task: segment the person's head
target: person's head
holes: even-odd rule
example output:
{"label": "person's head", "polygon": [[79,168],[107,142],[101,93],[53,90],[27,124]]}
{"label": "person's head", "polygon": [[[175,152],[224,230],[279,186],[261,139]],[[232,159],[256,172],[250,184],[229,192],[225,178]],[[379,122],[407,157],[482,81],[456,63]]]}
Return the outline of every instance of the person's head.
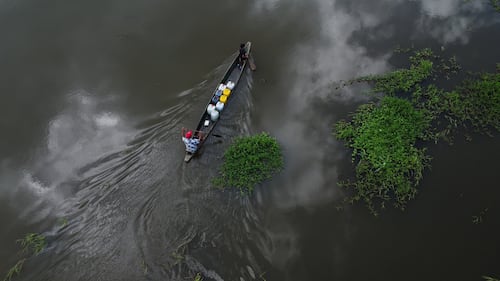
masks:
{"label": "person's head", "polygon": [[186,138],[191,138],[193,134],[191,130],[189,130],[185,135]]}
{"label": "person's head", "polygon": [[240,45],[240,48],[244,48],[245,46],[244,42],[243,44],[242,42]]}

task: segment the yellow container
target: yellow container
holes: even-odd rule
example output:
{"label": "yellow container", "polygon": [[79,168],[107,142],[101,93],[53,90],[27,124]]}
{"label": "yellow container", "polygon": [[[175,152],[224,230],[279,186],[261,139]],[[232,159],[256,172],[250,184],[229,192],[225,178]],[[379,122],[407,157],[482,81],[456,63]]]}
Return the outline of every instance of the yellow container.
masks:
{"label": "yellow container", "polygon": [[231,90],[227,88],[223,90],[223,95],[228,96],[230,95],[231,91]]}
{"label": "yellow container", "polygon": [[220,95],[220,100],[219,101],[223,103],[227,103],[226,102],[228,98],[228,96],[226,95],[222,95],[221,97]]}

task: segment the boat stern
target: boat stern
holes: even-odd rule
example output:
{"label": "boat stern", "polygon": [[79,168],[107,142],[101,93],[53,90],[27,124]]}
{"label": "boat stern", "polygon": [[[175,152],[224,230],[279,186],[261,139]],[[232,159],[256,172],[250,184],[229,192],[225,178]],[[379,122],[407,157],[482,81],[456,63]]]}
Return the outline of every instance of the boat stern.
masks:
{"label": "boat stern", "polygon": [[184,162],[188,163],[186,162],[188,162],[193,158],[194,154],[195,153],[188,152],[186,151],[184,159]]}

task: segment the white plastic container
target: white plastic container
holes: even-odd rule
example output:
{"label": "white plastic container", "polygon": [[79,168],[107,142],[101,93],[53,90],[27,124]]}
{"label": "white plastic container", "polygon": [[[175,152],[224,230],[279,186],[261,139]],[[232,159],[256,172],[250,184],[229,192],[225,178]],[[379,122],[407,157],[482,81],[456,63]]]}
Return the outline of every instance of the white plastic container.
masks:
{"label": "white plastic container", "polygon": [[209,104],[207,108],[207,113],[210,114],[215,110],[215,105],[211,104]]}
{"label": "white plastic container", "polygon": [[226,87],[231,90],[233,90],[233,89],[235,85],[235,83],[231,81],[229,81],[228,80],[227,85]]}
{"label": "white plastic container", "polygon": [[219,116],[219,112],[217,110],[213,110],[210,115],[211,115],[211,120],[214,122],[218,120]]}
{"label": "white plastic container", "polygon": [[223,91],[226,87],[226,85],[222,84],[220,84],[218,88],[219,90]]}
{"label": "white plastic container", "polygon": [[223,103],[219,101],[215,106],[215,109],[220,112],[222,111],[224,107],[224,103]]}

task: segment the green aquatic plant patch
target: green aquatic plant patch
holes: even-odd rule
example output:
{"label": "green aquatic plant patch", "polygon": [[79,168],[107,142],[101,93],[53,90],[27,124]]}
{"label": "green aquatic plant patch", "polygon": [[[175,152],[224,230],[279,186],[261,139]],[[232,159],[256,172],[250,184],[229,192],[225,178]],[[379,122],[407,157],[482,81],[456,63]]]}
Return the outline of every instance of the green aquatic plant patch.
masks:
{"label": "green aquatic plant patch", "polygon": [[401,91],[407,92],[418,83],[422,82],[430,76],[432,72],[433,66],[432,62],[428,60],[423,60],[416,65],[411,65],[410,69],[402,69],[394,71],[386,75],[377,76],[370,78],[376,82],[372,90],[374,92],[384,92],[382,93],[393,95],[398,92]]}
{"label": "green aquatic plant patch", "polygon": [[490,2],[492,6],[495,10],[496,12],[500,12],[500,0],[490,0]]}
{"label": "green aquatic plant patch", "polygon": [[483,73],[477,77],[466,80],[452,90],[448,92],[438,88],[434,85],[430,85],[426,88],[416,87],[412,94],[412,99],[415,107],[426,111],[434,120],[445,119],[439,123],[445,126],[434,125],[435,130],[441,130],[435,137],[449,138],[451,133],[458,127],[468,128],[476,132],[491,134],[493,130],[500,131],[500,73]]}
{"label": "green aquatic plant patch", "polygon": [[[22,239],[18,239],[17,242],[21,244],[22,250],[23,255],[27,256],[38,255],[47,245],[46,239],[43,235],[36,233],[27,233]],[[15,275],[19,275],[27,258],[26,257],[19,260],[14,266],[10,268],[3,280],[4,281],[10,281]]]}
{"label": "green aquatic plant patch", "polygon": [[408,92],[416,85],[429,78],[433,74],[434,68],[434,62],[431,60],[435,57],[430,49],[423,49],[414,53],[410,58],[411,66],[407,69],[400,69],[381,75],[371,75],[358,78],[353,80],[357,82],[368,82],[375,83],[371,91],[372,93],[382,93],[390,95],[393,95],[399,92]]}
{"label": "green aquatic plant patch", "polygon": [[465,124],[470,124],[475,129],[479,131],[485,131],[492,127],[498,131],[500,130],[500,73],[490,74],[492,73],[484,73],[477,78],[467,80],[457,87],[455,92],[446,96],[446,100],[448,107],[449,114]]}
{"label": "green aquatic plant patch", "polygon": [[42,235],[37,233],[27,233],[23,239],[19,239],[18,241],[21,245],[23,249],[23,251],[27,253],[32,252],[35,254],[39,254],[45,247],[47,243],[46,244],[45,236]]}
{"label": "green aquatic plant patch", "polygon": [[[385,203],[391,201],[397,208],[404,209],[407,202],[415,197],[424,169],[429,166],[430,158],[425,152],[425,147],[431,141],[447,140],[450,145],[458,127],[491,135],[491,131],[500,131],[500,73],[491,73],[473,74],[448,91],[439,88],[434,82],[443,79],[450,79],[450,74],[456,74],[461,68],[454,56],[447,60],[435,55],[430,49],[416,51],[409,57],[410,65],[407,69],[401,69],[380,75],[362,77],[351,81],[373,83],[372,92],[381,93],[377,101],[360,106],[353,116],[351,121],[339,121],[335,127],[335,134],[338,139],[343,140],[348,148],[352,149],[352,160],[356,165],[354,180],[342,182],[341,185],[351,187],[355,190],[349,201],[364,201],[373,213],[377,214],[379,208],[385,207]],[[401,52],[410,53],[410,49]]]}
{"label": "green aquatic plant patch", "polygon": [[233,143],[226,151],[224,155],[224,162],[221,168],[219,177],[215,178],[213,182],[216,186],[223,187],[234,187],[239,189],[243,193],[251,193],[256,185],[271,177],[275,173],[282,169],[283,165],[283,158],[281,149],[276,139],[265,133],[262,133],[257,135],[245,137],[236,138]]}
{"label": "green aquatic plant patch", "polygon": [[352,159],[356,164],[356,180],[352,182],[344,182],[344,186],[356,189],[356,195],[352,197],[352,201],[364,201],[375,214],[376,212],[375,202],[379,201],[382,207],[388,201],[392,201],[398,208],[404,208],[408,200],[413,199],[417,192],[416,186],[422,178],[422,174],[430,159],[426,154],[424,149],[420,149],[415,146],[416,141],[427,133],[431,120],[422,111],[415,109],[409,101],[399,98],[386,96],[382,98],[379,104],[371,103],[360,106],[350,122],[341,121],[336,124],[335,132],[338,139],[345,141],[347,146],[353,149]]}
{"label": "green aquatic plant patch", "polygon": [[3,280],[4,281],[10,281],[15,275],[19,275],[21,271],[23,266],[26,259],[21,259],[11,268],[9,270]]}

